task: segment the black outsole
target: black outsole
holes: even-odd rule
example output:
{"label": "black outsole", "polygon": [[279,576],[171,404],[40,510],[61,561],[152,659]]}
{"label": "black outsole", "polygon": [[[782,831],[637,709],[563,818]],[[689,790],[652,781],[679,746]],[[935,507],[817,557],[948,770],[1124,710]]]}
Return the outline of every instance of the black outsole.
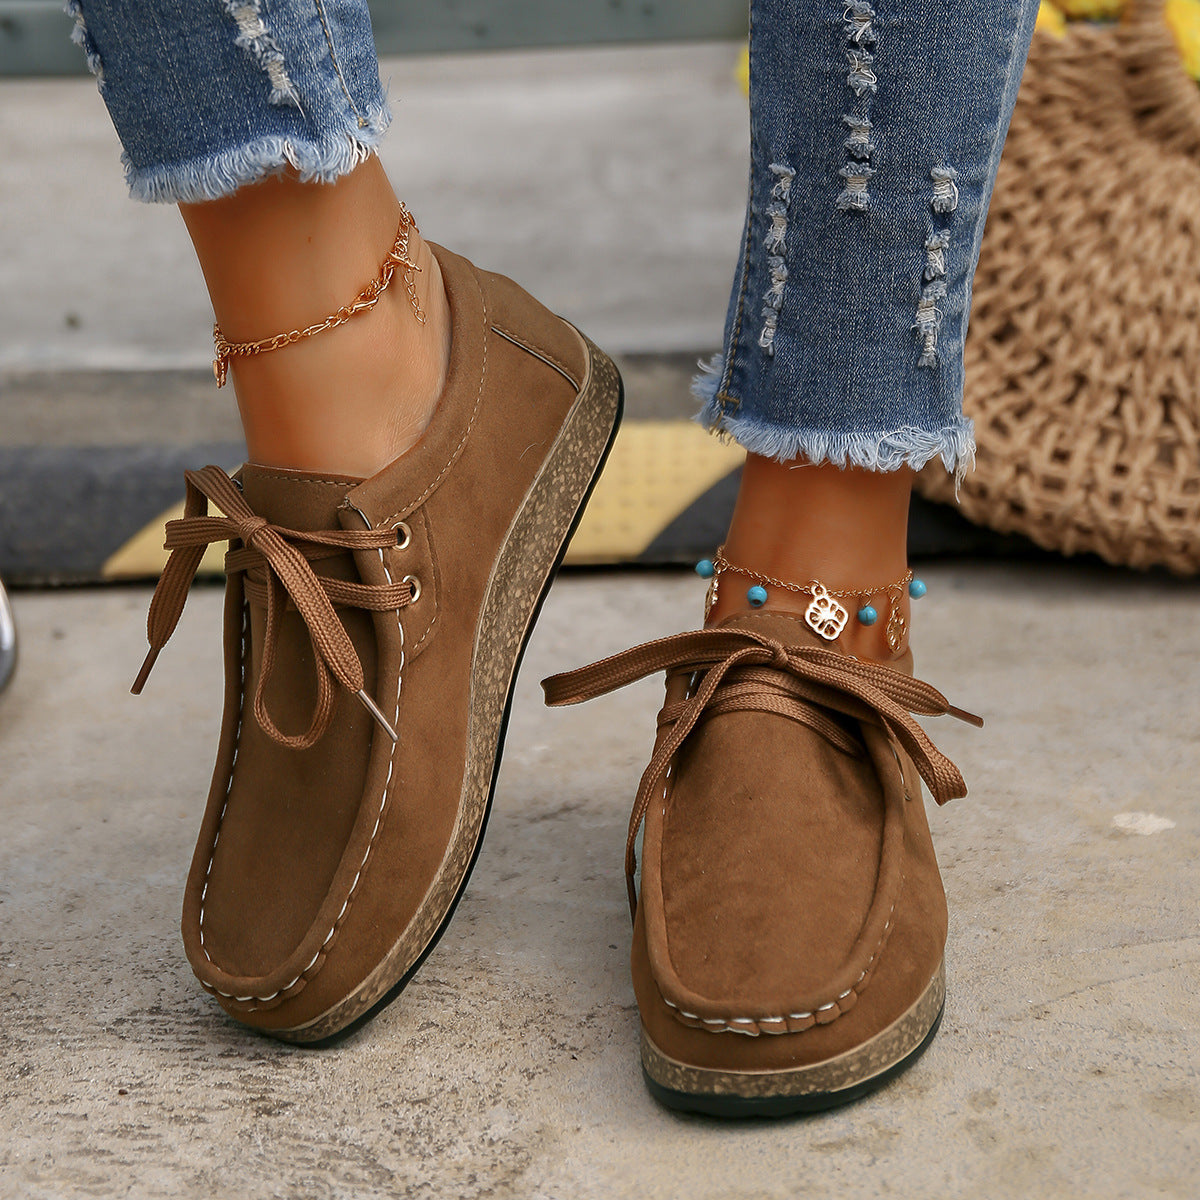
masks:
{"label": "black outsole", "polygon": [[326,1037],[310,1041],[301,1040],[303,1030],[257,1030],[272,1039],[302,1048],[319,1050],[335,1047],[355,1033],[397,999],[443,936],[467,887],[480,853],[492,807],[514,695],[525,651],[547,596],[556,578],[564,557],[606,463],[621,425],[624,411],[624,383],[617,371],[618,387],[616,417],[606,445],[532,612],[517,655],[500,725],[495,760],[487,799],[476,845],[462,881],[442,921],[428,944],[405,974],[380,1000],[342,1029]]}
{"label": "black outsole", "polygon": [[925,1037],[907,1056],[880,1074],[853,1086],[833,1091],[794,1096],[752,1097],[686,1093],[664,1087],[652,1079],[643,1067],[643,1078],[650,1093],[659,1103],[675,1111],[725,1119],[776,1118],[816,1114],[856,1101],[881,1088],[913,1065],[929,1046],[938,1031],[944,1012],[944,1003]]}

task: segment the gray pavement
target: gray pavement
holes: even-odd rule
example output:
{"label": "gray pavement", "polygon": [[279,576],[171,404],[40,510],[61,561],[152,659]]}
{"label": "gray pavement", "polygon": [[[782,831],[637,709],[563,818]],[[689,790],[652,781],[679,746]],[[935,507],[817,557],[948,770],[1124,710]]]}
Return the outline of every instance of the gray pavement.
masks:
{"label": "gray pavement", "polygon": [[125,694],[144,647],[145,588],[17,595],[24,655],[13,689],[0,703],[0,1196],[34,1200],[52,1197],[507,1197],[791,1200],[795,1197],[1196,1197],[1200,1143],[1200,873],[1196,666],[1200,650],[1195,585],[1057,564],[1053,566],[931,566],[914,636],[921,673],[989,721],[984,732],[936,721],[930,731],[967,774],[972,795],[931,814],[952,910],[947,1019],[927,1056],[902,1079],[858,1106],[810,1120],[732,1126],[676,1117],[657,1108],[640,1085],[621,861],[629,805],[651,741],[658,684],[553,714],[539,707],[539,677],[696,620],[702,584],[677,573],[569,575],[554,587],[523,669],[490,834],[456,921],[401,1000],[340,1048],[317,1053],[268,1043],[229,1022],[191,979],[176,932],[181,888],[205,792],[219,714],[218,592],[198,590],[144,697]]}

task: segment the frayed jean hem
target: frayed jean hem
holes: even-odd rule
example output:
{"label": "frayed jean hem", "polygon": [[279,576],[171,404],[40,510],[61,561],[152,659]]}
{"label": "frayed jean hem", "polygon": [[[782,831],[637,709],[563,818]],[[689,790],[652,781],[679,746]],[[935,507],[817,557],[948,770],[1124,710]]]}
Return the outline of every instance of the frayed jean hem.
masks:
{"label": "frayed jean hem", "polygon": [[330,183],[347,174],[375,154],[392,117],[386,105],[368,113],[364,124],[350,129],[332,131],[316,139],[270,135],[206,157],[179,163],[137,168],[123,155],[130,196],[135,200],[158,203],[196,203],[223,198],[248,185],[292,167],[302,182]]}
{"label": "frayed jean hem", "polygon": [[694,419],[709,430],[738,443],[750,453],[782,462],[802,458],[816,465],[827,463],[841,468],[855,467],[877,472],[891,472],[906,466],[918,471],[938,457],[959,482],[975,461],[974,422],[962,416],[941,429],[925,430],[910,426],[882,432],[839,431],[834,429],[793,428],[773,424],[754,416],[730,412],[716,395],[723,370],[720,358],[701,366],[701,373],[693,380],[692,392],[703,405]]}

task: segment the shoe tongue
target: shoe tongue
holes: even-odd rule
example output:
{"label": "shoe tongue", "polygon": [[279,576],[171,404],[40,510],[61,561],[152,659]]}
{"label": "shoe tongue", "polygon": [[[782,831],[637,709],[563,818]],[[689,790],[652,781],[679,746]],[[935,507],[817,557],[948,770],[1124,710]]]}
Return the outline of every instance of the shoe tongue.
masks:
{"label": "shoe tongue", "polygon": [[246,464],[240,474],[244,498],[253,511],[272,524],[286,528],[309,531],[340,528],[337,511],[350,490],[360,482],[358,478],[324,473],[319,475]]}
{"label": "shoe tongue", "polygon": [[840,649],[837,643],[826,641],[811,629],[801,614],[772,611],[737,612],[720,622],[719,628],[743,629],[773,638],[789,646],[802,646],[813,645],[836,651]]}
{"label": "shoe tongue", "polygon": [[[771,611],[737,612],[721,622],[717,628],[746,630],[773,638],[789,647],[815,646],[841,654],[846,653],[839,641],[827,641],[810,628],[800,613],[793,614]],[[913,674],[913,662],[911,648],[907,647],[899,657],[881,664],[908,675]]]}

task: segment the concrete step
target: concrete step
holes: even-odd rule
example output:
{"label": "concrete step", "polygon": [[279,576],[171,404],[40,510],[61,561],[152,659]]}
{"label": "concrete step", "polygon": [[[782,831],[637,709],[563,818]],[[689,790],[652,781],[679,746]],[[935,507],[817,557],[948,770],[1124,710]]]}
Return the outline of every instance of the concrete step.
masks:
{"label": "concrete step", "polygon": [[[232,471],[246,454],[230,394],[216,392],[209,370],[153,371],[41,371],[0,373],[0,575],[14,585],[93,582],[154,577],[163,565],[162,523],[182,505],[184,470],[213,462]],[[688,389],[697,354],[618,355],[627,393],[627,415],[609,463],[568,552],[567,564],[669,564],[694,562],[720,543],[731,515],[744,456],[737,446],[713,438],[688,419],[696,407]],[[909,538],[914,558],[953,554],[1029,556],[1037,553],[1029,543],[975,528],[948,507],[915,502]],[[205,573],[220,573],[222,548],[216,548],[205,558]]]}

